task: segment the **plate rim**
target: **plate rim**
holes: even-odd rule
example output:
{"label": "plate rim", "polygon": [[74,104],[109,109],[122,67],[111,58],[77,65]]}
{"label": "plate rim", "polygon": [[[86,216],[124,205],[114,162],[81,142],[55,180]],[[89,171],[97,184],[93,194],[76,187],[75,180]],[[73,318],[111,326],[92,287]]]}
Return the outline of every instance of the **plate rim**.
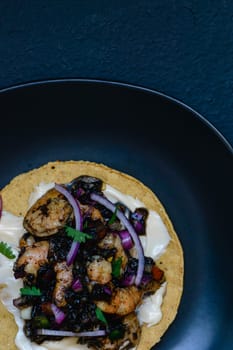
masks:
{"label": "plate rim", "polygon": [[[203,116],[192,108],[187,105],[181,101],[177,99],[156,90],[145,87],[138,85],[120,82],[109,80],[93,79],[71,78],[63,78],[61,79],[54,79],[38,80],[19,84],[10,86],[2,89],[0,87],[0,94],[5,93],[12,91],[13,92],[21,88],[26,88],[32,86],[39,86],[51,84],[62,83],[75,83],[102,84],[111,86],[122,87],[136,91],[139,91],[152,94],[161,97],[165,100],[169,101],[181,108],[191,113],[191,117],[197,118],[200,122],[200,127],[205,126],[207,127],[207,130],[211,131],[216,138],[216,142],[220,142],[219,146],[223,145],[225,151],[226,151],[233,156],[233,149],[229,142],[225,138],[217,128]],[[226,341],[228,342],[230,338],[227,336]]]}
{"label": "plate rim", "polygon": [[47,85],[52,84],[79,83],[86,84],[84,83],[100,85],[102,84],[105,85],[120,87],[152,94],[156,95],[175,104],[180,107],[188,111],[202,123],[210,129],[224,145],[231,155],[233,155],[233,146],[230,142],[218,129],[214,124],[207,119],[199,112],[195,109],[179,99],[158,90],[154,88],[150,88],[143,85],[120,81],[108,79],[89,78],[63,78],[59,78],[41,79],[28,81],[20,83],[13,84],[6,87],[0,88],[0,95],[9,92],[19,89],[24,88],[37,86],[42,85]]}

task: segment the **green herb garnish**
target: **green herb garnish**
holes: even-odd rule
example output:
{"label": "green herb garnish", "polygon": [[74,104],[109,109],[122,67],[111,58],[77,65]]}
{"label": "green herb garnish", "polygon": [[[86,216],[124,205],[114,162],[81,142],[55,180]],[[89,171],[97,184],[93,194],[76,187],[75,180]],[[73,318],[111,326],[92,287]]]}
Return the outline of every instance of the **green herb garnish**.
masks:
{"label": "green herb garnish", "polygon": [[122,264],[122,257],[120,257],[116,260],[113,260],[112,263],[112,275],[117,278],[118,276],[119,278]]}
{"label": "green herb garnish", "polygon": [[37,316],[33,319],[33,323],[35,324],[37,328],[48,328],[50,325],[50,323],[47,317],[43,315],[39,315],[41,316]]}
{"label": "green herb garnish", "polygon": [[75,229],[69,226],[66,226],[65,228],[68,236],[73,238],[74,241],[81,243],[85,243],[86,241],[86,239],[91,239],[92,237],[92,236],[88,234],[81,231]]}
{"label": "green herb garnish", "polygon": [[26,287],[20,289],[20,291],[21,295],[34,296],[41,296],[41,292],[40,289],[37,288],[33,286],[33,287],[26,286]]}
{"label": "green herb garnish", "polygon": [[108,325],[107,321],[103,313],[100,308],[96,307],[95,311],[96,315],[97,318],[104,323],[105,323],[106,327]]}
{"label": "green herb garnish", "polygon": [[109,335],[110,340],[116,340],[122,338],[123,338],[124,334],[124,330],[123,328],[121,329],[116,329],[111,331]]}
{"label": "green herb garnish", "polygon": [[116,216],[118,208],[119,205],[116,205],[114,212],[108,222],[109,225],[113,224],[115,222],[116,218]]}
{"label": "green herb garnish", "polygon": [[0,253],[4,255],[5,256],[10,259],[14,259],[15,257],[14,253],[13,252],[11,247],[6,243],[1,241],[0,244]]}

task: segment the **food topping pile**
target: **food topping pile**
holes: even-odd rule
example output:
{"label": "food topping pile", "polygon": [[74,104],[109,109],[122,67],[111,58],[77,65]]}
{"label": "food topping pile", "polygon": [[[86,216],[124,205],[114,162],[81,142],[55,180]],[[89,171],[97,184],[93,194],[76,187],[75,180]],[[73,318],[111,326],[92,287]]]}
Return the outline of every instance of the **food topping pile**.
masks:
{"label": "food topping pile", "polygon": [[146,225],[148,210],[141,207],[132,212],[122,202],[112,203],[103,193],[103,184],[100,179],[84,175],[67,184],[57,184],[34,203],[25,215],[23,223],[26,233],[20,238],[20,251],[14,265],[14,278],[23,280],[23,286],[20,290],[20,296],[14,300],[14,305],[19,309],[25,321],[24,331],[27,337],[39,344],[46,340],[59,340],[65,337],[77,337],[78,344],[86,344],[96,349],[127,349],[136,346],[140,340],[141,328],[137,316],[137,308],[145,297],[155,292],[165,280],[164,273],[155,263],[151,257],[144,256],[140,236],[146,234]]}

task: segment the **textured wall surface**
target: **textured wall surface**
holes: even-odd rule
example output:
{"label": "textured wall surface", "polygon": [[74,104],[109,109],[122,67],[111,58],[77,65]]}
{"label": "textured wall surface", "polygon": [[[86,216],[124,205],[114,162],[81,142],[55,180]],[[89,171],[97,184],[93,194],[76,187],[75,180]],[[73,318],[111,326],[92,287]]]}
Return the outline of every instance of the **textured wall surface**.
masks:
{"label": "textured wall surface", "polygon": [[58,1],[1,0],[0,5],[0,88],[24,82],[62,77],[97,78],[136,84],[157,90],[183,101],[208,119],[233,145],[233,2],[229,0],[179,0],[143,0],[126,0]]}

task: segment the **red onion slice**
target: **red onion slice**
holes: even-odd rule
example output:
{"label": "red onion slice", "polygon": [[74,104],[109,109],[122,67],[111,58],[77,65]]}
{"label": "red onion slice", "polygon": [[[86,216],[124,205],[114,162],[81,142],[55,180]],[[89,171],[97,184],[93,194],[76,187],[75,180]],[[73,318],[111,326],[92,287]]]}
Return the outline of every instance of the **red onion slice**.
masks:
{"label": "red onion slice", "polygon": [[80,243],[74,240],[73,241],[71,245],[71,247],[67,255],[67,265],[69,266],[73,263],[75,259],[79,249]]}
{"label": "red onion slice", "polygon": [[107,295],[111,296],[109,295],[112,295],[112,292],[110,288],[106,286],[105,288],[104,286],[104,291]]}
{"label": "red onion slice", "polygon": [[65,313],[54,304],[52,302],[51,307],[51,309],[53,313],[55,318],[55,322],[58,324],[61,324],[65,318],[66,317]]}
{"label": "red onion slice", "polygon": [[84,332],[80,332],[64,331],[60,330],[42,329],[38,329],[37,332],[38,335],[48,335],[52,336],[71,337],[93,337],[104,336],[106,335],[106,331],[104,330],[88,331]]}
{"label": "red onion slice", "polygon": [[133,242],[130,234],[127,230],[123,230],[119,232],[119,237],[120,235],[122,245],[125,250],[128,250],[132,248],[133,246]]}
{"label": "red onion slice", "polygon": [[[138,261],[138,267],[136,276],[135,280],[135,284],[138,286],[140,283],[143,275],[144,267],[144,254],[142,245],[140,240],[134,228],[122,211],[118,210],[117,209],[116,214],[118,218],[123,224],[130,234],[135,245],[136,251],[137,249]],[[92,192],[90,196],[93,201],[95,201],[104,206],[108,209],[113,212],[115,212],[116,208],[116,206],[106,198],[102,196]]]}
{"label": "red onion slice", "polygon": [[72,289],[77,292],[77,291],[81,291],[83,287],[81,282],[79,278],[77,278],[72,284]]}
{"label": "red onion slice", "polygon": [[[55,184],[55,189],[59,192],[64,195],[72,207],[74,212],[75,222],[75,228],[80,231],[82,230],[83,222],[81,214],[81,210],[78,203],[71,194],[71,193],[62,186],[58,184]],[[73,241],[69,252],[67,256],[67,264],[68,266],[72,264],[76,256],[80,246],[79,242],[75,241]]]}
{"label": "red onion slice", "polygon": [[56,190],[64,195],[72,207],[74,212],[75,220],[75,227],[76,229],[81,231],[82,229],[82,220],[81,211],[78,203],[71,194],[71,193],[67,191],[64,187],[58,184],[55,184],[55,188]]}
{"label": "red onion slice", "polygon": [[135,282],[135,275],[133,274],[129,274],[129,275],[124,278],[124,279],[121,283],[122,286],[126,286],[127,287],[133,285]]}

